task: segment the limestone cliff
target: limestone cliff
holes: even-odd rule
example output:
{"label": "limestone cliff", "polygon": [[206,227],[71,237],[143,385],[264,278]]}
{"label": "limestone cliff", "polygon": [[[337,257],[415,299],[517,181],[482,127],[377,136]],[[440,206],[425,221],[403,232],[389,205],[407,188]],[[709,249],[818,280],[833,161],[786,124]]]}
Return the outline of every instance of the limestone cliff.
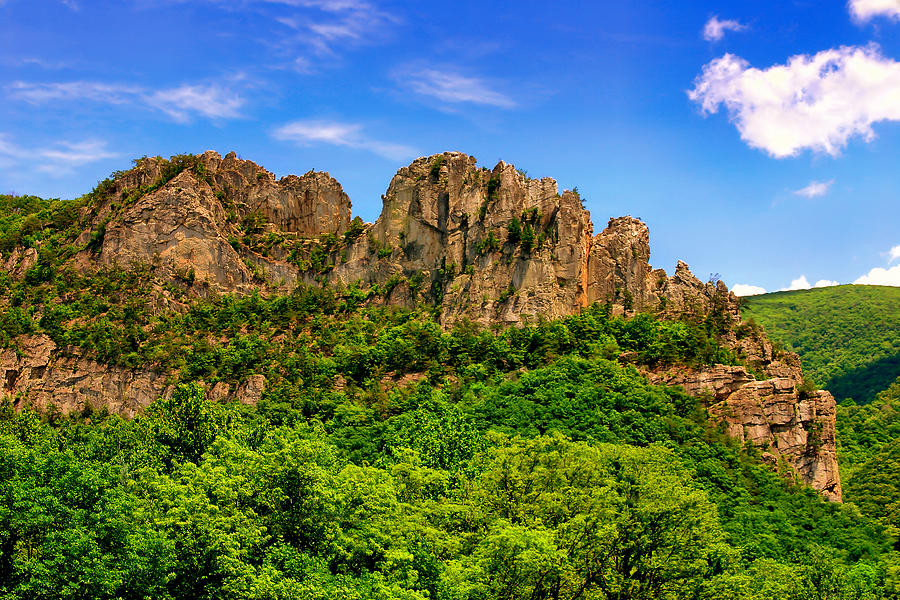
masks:
{"label": "limestone cliff", "polygon": [[[399,305],[435,303],[444,327],[465,320],[488,324],[520,324],[531,319],[565,317],[593,303],[608,304],[615,315],[645,312],[718,320],[725,334],[723,341],[744,356],[761,380],[741,367],[714,366],[702,371],[655,372],[648,375],[656,382],[680,386],[706,400],[710,417],[722,422],[732,436],[757,446],[830,498],[838,501],[842,492],[835,459],[834,400],[827,392],[806,391],[796,356],[776,354],[760,332],[742,336],[737,299],[721,282],[703,283],[680,260],[673,275],[650,266],[649,228],[633,217],[614,218],[595,236],[591,219],[576,191],[560,191],[552,178],[532,179],[503,161],[491,169],[477,166],[475,158],[455,151],[418,159],[396,173],[383,197],[382,213],[373,225],[351,220],[350,201],[338,182],[324,172],[279,178],[250,161],[209,152],[174,162],[145,158],[110,182],[82,216],[87,226],[77,241],[82,247],[73,264],[85,272],[108,265],[148,267],[160,284],[163,299],[173,286],[188,295],[285,291],[299,283],[378,286],[383,302]],[[70,349],[58,350],[48,338],[19,339],[21,352],[6,351],[0,359],[4,390],[45,409],[52,404],[63,410],[81,410],[89,404],[130,416],[169,389],[165,374],[102,365]],[[265,382],[255,380],[238,389],[211,388],[214,396],[258,400]],[[36,259],[32,249],[15,251],[3,267],[19,278]]]}

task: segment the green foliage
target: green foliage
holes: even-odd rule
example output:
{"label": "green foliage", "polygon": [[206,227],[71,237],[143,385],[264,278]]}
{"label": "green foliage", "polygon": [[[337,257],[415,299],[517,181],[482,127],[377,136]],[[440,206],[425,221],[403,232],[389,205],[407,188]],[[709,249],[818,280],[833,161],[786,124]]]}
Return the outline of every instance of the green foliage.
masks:
{"label": "green foliage", "polygon": [[535,238],[534,231],[530,224],[525,224],[522,228],[522,230],[520,238],[521,246],[524,252],[530,252],[534,246]]}
{"label": "green foliage", "polygon": [[359,216],[355,216],[352,220],[348,229],[344,234],[344,240],[346,244],[360,237],[365,232],[365,224]]}
{"label": "green foliage", "polygon": [[433,180],[437,180],[444,162],[443,156],[439,156],[434,159],[431,165],[430,170],[430,176]]}
{"label": "green foliage", "polygon": [[892,287],[851,285],[767,294],[744,299],[743,317],[759,322],[771,337],[800,355],[806,374],[819,385],[830,391],[839,399],[852,398],[859,403],[868,403],[900,375],[900,322],[895,315],[900,301],[900,289]]}
{"label": "green foliage", "polygon": [[842,473],[847,477],[851,476],[854,470],[878,452],[882,446],[900,437],[900,377],[891,386],[878,394],[873,402],[867,405],[860,405],[847,401],[839,405],[837,411],[837,425],[840,433],[838,450],[842,466]]}
{"label": "green foliage", "polygon": [[500,240],[495,236],[493,231],[489,231],[487,235],[478,243],[476,249],[479,254],[490,253],[498,251],[500,248]]}
{"label": "green foliage", "polygon": [[491,177],[488,182],[486,190],[487,194],[487,201],[490,202],[496,200],[498,191],[501,184],[501,180],[497,177]]}
{"label": "green foliage", "polygon": [[507,241],[512,244],[516,245],[520,242],[522,234],[522,228],[521,223],[517,217],[513,217],[513,218],[507,226],[507,230],[508,234]]}

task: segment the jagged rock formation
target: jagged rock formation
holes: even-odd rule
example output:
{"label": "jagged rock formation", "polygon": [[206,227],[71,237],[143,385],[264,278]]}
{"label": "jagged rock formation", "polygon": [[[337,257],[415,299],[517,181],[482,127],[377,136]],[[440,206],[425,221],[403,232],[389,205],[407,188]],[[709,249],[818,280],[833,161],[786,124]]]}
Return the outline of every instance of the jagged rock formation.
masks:
{"label": "jagged rock formation", "polygon": [[[650,373],[652,380],[681,387],[706,400],[711,417],[724,423],[731,435],[762,448],[832,500],[840,500],[841,491],[835,458],[834,401],[827,392],[801,392],[803,378],[796,355],[777,355],[761,334],[738,336],[740,318],[736,297],[721,283],[702,283],[680,260],[673,275],[650,266],[649,228],[633,217],[612,218],[598,235],[576,192],[560,191],[552,178],[532,179],[502,161],[492,169],[478,167],[474,158],[456,151],[419,159],[396,173],[383,197],[383,212],[373,225],[350,221],[350,199],[327,173],[312,172],[280,179],[250,161],[209,152],[190,159],[190,167],[172,173],[170,163],[155,159],[140,159],[134,169],[119,175],[85,217],[91,223],[77,241],[86,247],[75,259],[76,266],[88,272],[102,265],[149,265],[157,279],[191,294],[286,290],[300,282],[377,286],[385,303],[408,306],[423,301],[437,304],[443,326],[463,321],[514,324],[541,317],[554,318],[568,315],[596,302],[609,305],[613,313],[630,315],[642,311],[721,320],[727,343],[768,379],[760,381],[741,367],[716,366],[705,370]],[[168,390],[164,374],[101,365],[72,351],[59,352],[47,338],[20,340],[21,356],[8,350],[0,359],[0,375],[7,391],[45,409],[52,404],[64,410],[80,410],[89,405],[131,415]],[[251,403],[260,398],[266,382],[257,377],[236,391],[219,384],[208,391],[215,397],[236,397]],[[33,250],[15,252],[4,268],[19,277],[36,258]]]}
{"label": "jagged rock formation", "polygon": [[510,325],[540,315],[550,318],[564,316],[594,302],[610,303],[616,312],[657,311],[707,313],[716,301],[731,314],[737,314],[736,299],[723,287],[700,283],[681,262],[673,278],[649,266],[649,231],[644,223],[629,216],[610,220],[606,229],[595,237],[590,216],[577,194],[569,190],[560,194],[554,179],[530,179],[503,161],[492,170],[477,167],[474,157],[459,153],[446,153],[417,160],[394,176],[384,197],[383,212],[370,231],[376,244],[390,249],[390,255],[381,260],[369,250],[369,241],[359,242],[348,248],[347,259],[336,264],[329,280],[347,283],[359,280],[372,284],[420,273],[432,283],[445,325],[464,319],[486,323],[501,321]]}

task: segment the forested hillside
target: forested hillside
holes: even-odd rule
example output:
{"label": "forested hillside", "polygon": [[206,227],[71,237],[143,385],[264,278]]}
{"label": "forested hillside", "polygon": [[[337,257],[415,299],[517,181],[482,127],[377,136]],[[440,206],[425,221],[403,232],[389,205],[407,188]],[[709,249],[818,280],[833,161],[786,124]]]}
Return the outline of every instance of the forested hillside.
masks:
{"label": "forested hillside", "polygon": [[[132,421],[91,411],[65,416],[14,412],[7,401],[0,422],[2,556],[0,580],[8,598],[598,598],[665,598],[878,597],[892,589],[896,558],[885,526],[848,505],[830,503],[760,462],[759,452],[741,448],[708,423],[700,404],[674,388],[650,385],[634,366],[614,360],[626,350],[639,365],[735,361],[699,324],[615,318],[598,308],[564,320],[495,332],[462,326],[443,334],[427,312],[361,308],[357,293],[302,289],[287,297],[219,300],[201,303],[164,326],[169,352],[186,382]],[[211,402],[195,381],[238,377],[258,368],[280,384],[256,407]],[[267,351],[276,335],[286,342]]]}
{"label": "forested hillside", "polygon": [[[109,180],[74,202],[0,196],[0,361],[5,395],[0,406],[0,595],[5,599],[83,598],[480,600],[485,599],[859,599],[896,597],[900,576],[892,483],[884,481],[895,455],[874,445],[892,434],[890,424],[857,424],[859,453],[877,457],[854,493],[860,504],[843,503],[834,458],[834,401],[805,383],[795,356],[775,351],[756,327],[740,323],[727,288],[697,281],[682,262],[673,276],[649,269],[646,226],[626,217],[596,237],[572,224],[591,223],[583,209],[503,164],[481,190],[459,182],[469,201],[481,197],[496,226],[462,271],[441,258],[436,270],[391,271],[428,254],[409,232],[404,249],[387,247],[376,226],[350,221],[349,210],[339,213],[343,233],[288,234],[244,201],[261,186],[285,186],[248,163],[208,156],[159,159]],[[523,248],[520,206],[504,216],[501,203],[526,189],[555,210],[583,211],[568,221],[526,212],[527,223],[547,223],[542,254]],[[558,308],[568,291],[606,289],[612,281],[623,285],[600,300],[550,320],[528,312],[537,300]],[[426,199],[450,185],[445,164],[436,160],[415,163],[425,174],[399,178]],[[466,298],[465,279],[483,265],[522,279],[499,283],[500,297]],[[565,279],[554,253],[583,243],[594,253],[577,258],[595,280]],[[497,315],[519,309],[506,322],[474,323],[450,300],[455,297]],[[349,271],[367,264],[376,275],[347,284],[326,277],[342,265]],[[140,246],[123,228],[153,222]],[[200,199],[191,211],[165,210],[193,193]],[[201,160],[232,164],[217,181]],[[206,276],[188,259],[209,250]],[[474,174],[473,161],[456,157],[461,173]],[[233,273],[213,259],[225,252]],[[154,394],[145,404],[132,396]]]}
{"label": "forested hillside", "polygon": [[838,400],[851,398],[860,404],[870,402],[878,392],[887,388],[900,374],[900,288],[881,286],[844,285],[824,288],[774,293],[743,298],[742,315],[762,325],[770,337],[801,356],[805,375],[833,393]]}

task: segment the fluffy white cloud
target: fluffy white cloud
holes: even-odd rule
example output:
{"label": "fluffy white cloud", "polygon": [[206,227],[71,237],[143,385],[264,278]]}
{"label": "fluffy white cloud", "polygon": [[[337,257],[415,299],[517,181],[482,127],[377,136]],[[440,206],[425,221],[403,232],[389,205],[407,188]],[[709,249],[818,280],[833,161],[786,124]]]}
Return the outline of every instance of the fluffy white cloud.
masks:
{"label": "fluffy white cloud", "polygon": [[134,104],[158,110],[181,122],[188,122],[195,116],[215,119],[238,118],[245,101],[236,90],[221,84],[196,84],[151,91],[139,86],[86,81],[54,83],[33,83],[18,81],[9,85],[6,89],[10,98],[21,100],[33,104],[43,104],[51,102],[64,102],[87,101],[119,105]]}
{"label": "fluffy white cloud", "polygon": [[892,247],[889,251],[889,257],[890,263],[900,259],[900,245]]}
{"label": "fluffy white cloud", "polygon": [[875,137],[871,126],[878,121],[900,121],[900,63],[883,56],[875,44],[863,47],[844,47],[823,51],[813,55],[800,55],[790,58],[786,64],[760,69],[752,67],[742,58],[727,54],[708,63],[687,95],[700,105],[704,114],[716,113],[723,105],[746,143],[779,158],[794,156],[806,149],[837,155],[851,137],[858,136],[868,141]]}
{"label": "fluffy white cloud", "polygon": [[834,179],[826,182],[812,181],[810,184],[803,188],[792,192],[796,195],[805,197],[810,199],[826,195],[828,191],[834,182]]}
{"label": "fluffy white cloud", "polygon": [[849,0],[849,7],[852,17],[859,22],[865,22],[880,16],[889,18],[895,20],[900,20],[900,2],[897,0]]}
{"label": "fluffy white cloud", "polygon": [[829,287],[840,285],[838,281],[822,279],[815,282],[816,283],[812,286],[816,288]]}
{"label": "fluffy white cloud", "polygon": [[302,144],[321,143],[358,149],[369,151],[392,160],[402,160],[416,155],[419,151],[408,146],[375,140],[365,135],[361,125],[331,121],[315,120],[299,120],[284,125],[273,131],[273,137],[280,140],[291,141]]}
{"label": "fluffy white cloud", "polygon": [[805,275],[801,275],[800,277],[791,281],[790,285],[786,288],[783,288],[779,291],[789,291],[810,289],[812,287]]}
{"label": "fluffy white cloud", "polygon": [[738,296],[748,296],[768,293],[765,288],[757,286],[745,284],[737,284],[732,287],[731,291]]}
{"label": "fluffy white cloud", "polygon": [[900,265],[895,266],[887,269],[878,267],[872,269],[866,274],[860,277],[853,282],[855,284],[892,286],[900,286]]}
{"label": "fluffy white cloud", "polygon": [[717,15],[713,15],[706,23],[703,30],[703,36],[706,41],[720,41],[724,36],[726,31],[740,31],[744,30],[748,27],[735,20],[719,20]]}
{"label": "fluffy white cloud", "polygon": [[395,77],[402,86],[417,94],[434,98],[448,104],[456,104],[465,103],[486,105],[502,108],[512,108],[516,107],[516,102],[507,95],[493,89],[489,83],[481,78],[463,75],[450,69],[444,69],[424,68],[401,71]]}

